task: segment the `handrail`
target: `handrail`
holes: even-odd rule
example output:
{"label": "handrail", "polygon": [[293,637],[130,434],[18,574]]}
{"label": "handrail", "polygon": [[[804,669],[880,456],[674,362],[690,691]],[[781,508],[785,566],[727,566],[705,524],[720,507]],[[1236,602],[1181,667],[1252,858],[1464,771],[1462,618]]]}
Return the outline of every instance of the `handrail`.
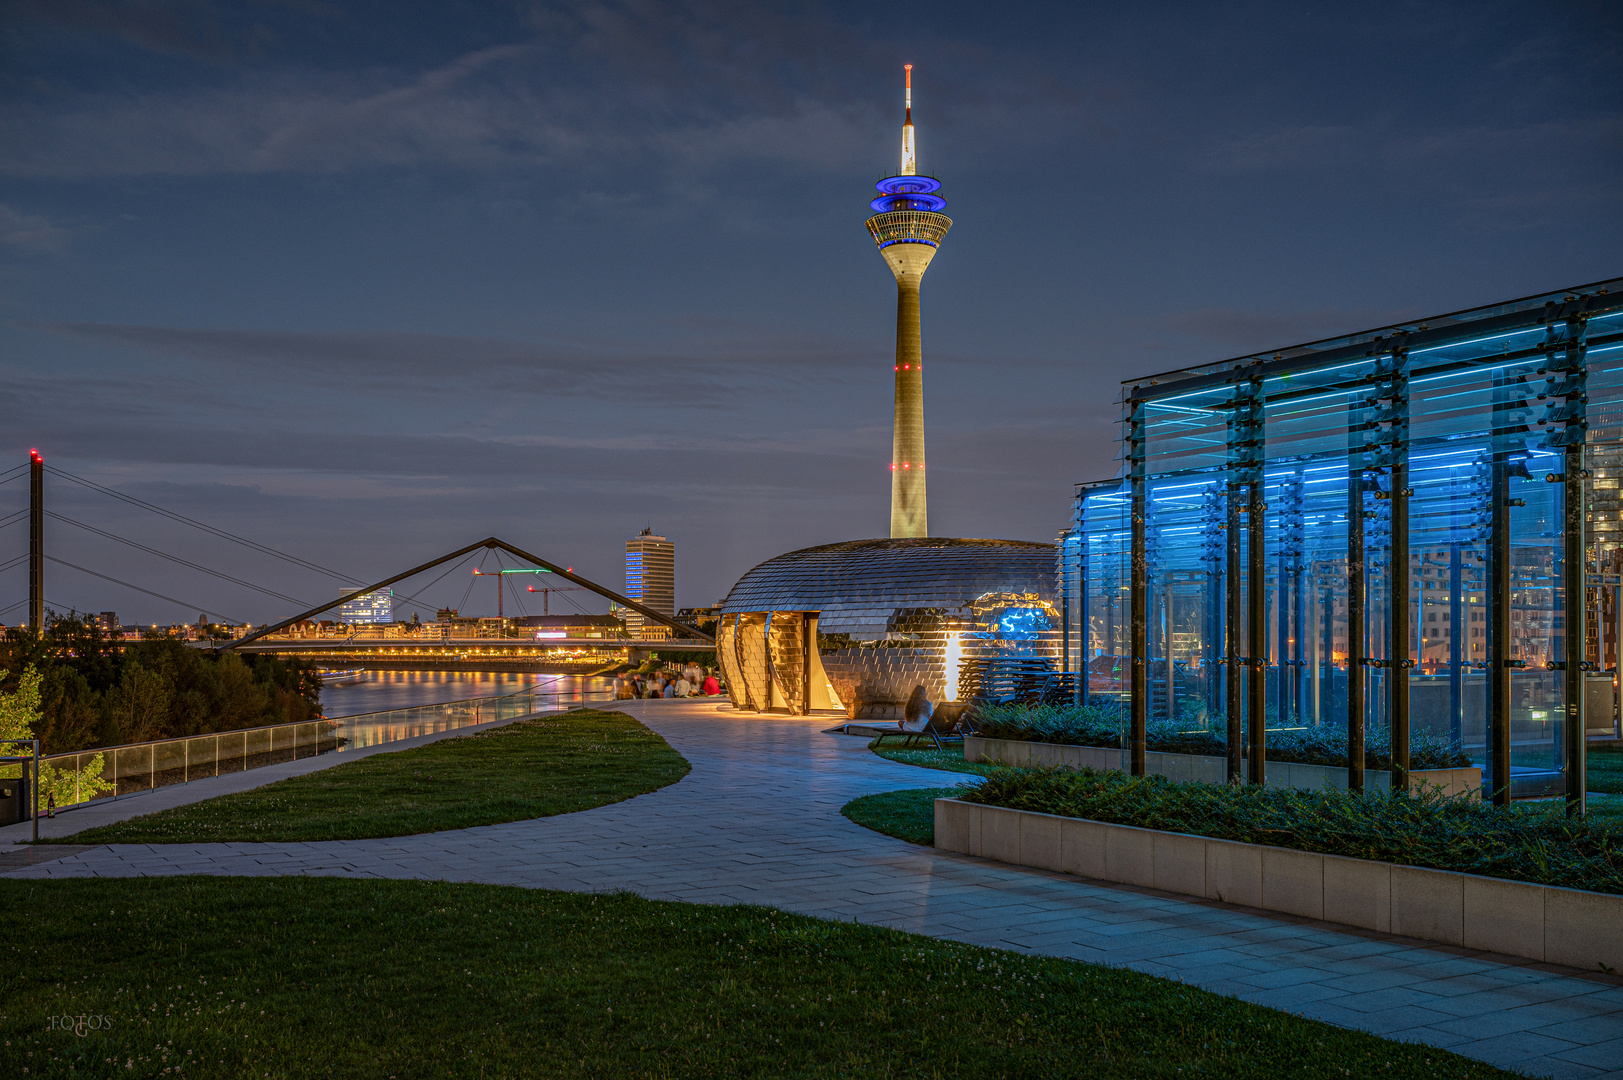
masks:
{"label": "handrail", "polygon": [[[106,798],[96,790],[110,784],[115,798],[233,771],[244,771],[285,760],[337,751],[359,735],[371,739],[394,722],[405,724],[420,721],[433,730],[360,742],[361,747],[442,731],[471,727],[491,720],[514,719],[536,711],[536,698],[557,700],[562,695],[587,699],[609,695],[610,690],[548,690],[545,684],[502,695],[490,695],[335,717],[215,732],[48,755],[40,760],[74,770],[74,793],[57,809],[66,809]],[[91,797],[84,797],[85,768],[102,757],[101,774],[93,777]],[[139,760],[133,770],[120,770],[133,754]],[[527,698],[517,712],[502,706]],[[160,763],[161,748],[173,748],[179,753],[164,753]],[[253,758],[267,759],[251,765]],[[350,738],[342,733],[351,728]]]}

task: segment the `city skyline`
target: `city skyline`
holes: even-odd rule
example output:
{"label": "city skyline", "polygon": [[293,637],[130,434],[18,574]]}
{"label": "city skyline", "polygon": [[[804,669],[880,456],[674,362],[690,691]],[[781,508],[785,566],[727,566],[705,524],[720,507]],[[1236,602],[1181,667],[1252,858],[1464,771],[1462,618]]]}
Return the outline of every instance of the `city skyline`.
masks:
{"label": "city skyline", "polygon": [[[430,5],[242,8],[12,4],[0,38],[0,300],[2,467],[38,448],[52,465],[368,581],[479,537],[497,534],[614,582],[625,538],[651,518],[684,550],[677,607],[710,605],[752,566],[789,549],[885,535],[893,308],[852,198],[894,154],[896,67],[913,62],[931,107],[919,171],[952,174],[953,255],[930,275],[932,534],[1050,541],[1068,519],[1070,484],[1115,474],[1115,384],[1123,378],[1612,276],[1619,243],[1619,13],[1609,6],[1442,5],[1414,8],[1156,5],[1129,13],[1035,6],[997,14],[945,6],[923,31],[902,14],[823,4],[789,14],[739,5],[442,9]],[[52,521],[47,532],[58,556],[257,623],[298,609],[172,568]],[[46,595],[56,606],[124,612],[131,623],[192,621],[197,613],[52,566]],[[48,477],[48,507],[163,549],[181,535],[149,515]],[[187,556],[313,603],[337,595],[338,583],[187,537]],[[0,603],[22,598],[23,570],[0,576]],[[26,504],[26,484],[0,487],[5,514]],[[9,558],[27,545],[15,526],[0,534]]]}

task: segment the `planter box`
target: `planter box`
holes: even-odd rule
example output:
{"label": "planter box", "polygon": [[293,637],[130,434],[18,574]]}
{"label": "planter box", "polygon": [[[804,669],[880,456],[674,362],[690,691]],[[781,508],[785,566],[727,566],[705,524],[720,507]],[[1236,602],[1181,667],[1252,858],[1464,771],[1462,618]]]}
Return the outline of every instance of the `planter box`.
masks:
{"label": "planter box", "polygon": [[[1026,767],[1085,766],[1098,770],[1125,770],[1125,751],[1117,748],[1088,747],[969,736],[964,740],[966,762],[1000,763]],[[1146,753],[1147,772],[1176,781],[1226,782],[1226,763],[1223,757],[1155,752]],[[1315,789],[1326,787],[1347,788],[1347,770],[1343,768],[1286,762],[1268,761],[1265,779],[1267,786]],[[1481,769],[1474,766],[1464,768],[1411,771],[1411,782],[1416,789],[1423,784],[1441,789],[1445,795],[1480,798]],[[1366,771],[1366,785],[1369,790],[1390,790],[1391,773],[1384,771]],[[1242,761],[1242,776],[1248,773]]]}
{"label": "planter box", "polygon": [[1004,862],[1260,908],[1382,932],[1593,970],[1623,970],[1623,896],[1605,894],[1230,841],[989,806],[940,798],[935,801],[935,847]]}

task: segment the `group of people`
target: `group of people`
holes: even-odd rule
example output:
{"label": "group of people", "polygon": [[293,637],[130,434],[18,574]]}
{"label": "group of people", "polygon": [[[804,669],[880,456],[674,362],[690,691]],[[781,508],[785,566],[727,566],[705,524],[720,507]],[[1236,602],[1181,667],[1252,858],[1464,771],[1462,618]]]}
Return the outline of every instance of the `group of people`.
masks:
{"label": "group of people", "polygon": [[720,683],[714,672],[708,672],[691,662],[681,669],[666,669],[648,673],[632,672],[614,676],[615,700],[625,700],[645,698],[680,698],[694,696],[715,696],[721,693]]}

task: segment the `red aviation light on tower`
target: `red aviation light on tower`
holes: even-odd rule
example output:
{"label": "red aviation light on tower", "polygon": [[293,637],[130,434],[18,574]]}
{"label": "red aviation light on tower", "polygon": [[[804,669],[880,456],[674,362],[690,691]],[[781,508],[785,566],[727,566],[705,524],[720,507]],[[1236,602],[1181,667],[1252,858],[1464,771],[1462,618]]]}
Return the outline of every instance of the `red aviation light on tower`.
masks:
{"label": "red aviation light on tower", "polygon": [[34,463],[38,463],[43,461],[42,457],[37,449],[31,448],[30,453],[30,460]]}
{"label": "red aviation light on tower", "polygon": [[914,128],[911,119],[911,73],[913,65],[907,63],[904,67],[905,75],[905,109],[902,136],[901,164],[899,175],[909,176],[916,175],[916,153]]}

